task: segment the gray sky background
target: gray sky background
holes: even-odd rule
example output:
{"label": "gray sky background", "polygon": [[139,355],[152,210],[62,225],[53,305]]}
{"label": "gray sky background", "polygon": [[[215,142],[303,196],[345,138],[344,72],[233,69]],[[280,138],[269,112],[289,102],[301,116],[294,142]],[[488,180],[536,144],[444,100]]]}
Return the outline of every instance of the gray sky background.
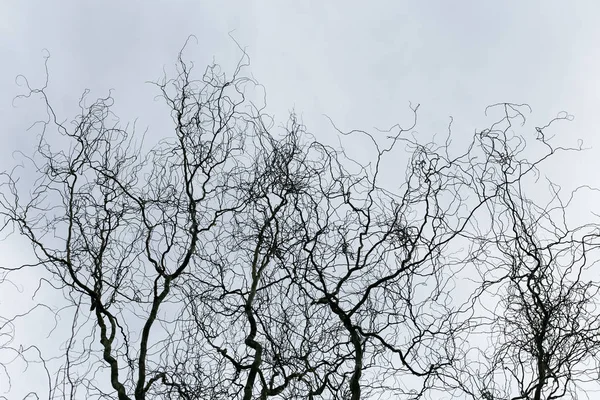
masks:
{"label": "gray sky background", "polygon": [[[562,134],[580,138],[594,147],[598,139],[593,135],[600,85],[600,55],[598,51],[600,3],[592,0],[565,3],[551,0],[527,1],[386,1],[363,2],[343,1],[242,1],[212,2],[190,1],[59,1],[2,1],[0,13],[0,116],[3,122],[4,152],[27,144],[31,137],[21,129],[35,117],[32,102],[11,106],[12,97],[20,92],[13,79],[20,72],[39,85],[43,78],[42,48],[50,50],[50,91],[58,111],[66,117],[73,115],[75,103],[84,88],[92,88],[92,97],[103,95],[113,87],[119,114],[124,121],[139,117],[141,126],[149,126],[152,135],[163,135],[160,130],[169,128],[167,118],[155,119],[165,108],[153,100],[156,90],[144,82],[161,77],[163,67],[172,68],[176,54],[189,34],[197,35],[200,44],[191,46],[186,54],[200,68],[213,59],[230,69],[241,55],[227,33],[231,32],[252,58],[251,72],[267,90],[269,110],[281,122],[292,108],[301,114],[310,131],[331,130],[323,114],[329,115],[342,129],[384,127],[407,120],[409,101],[421,104],[419,131],[443,131],[450,115],[455,117],[457,136],[485,126],[484,107],[491,103],[506,101],[530,103],[534,109],[533,120],[541,123],[565,108],[577,117]],[[575,175],[595,178],[582,167]]]}
{"label": "gray sky background", "polygon": [[[482,114],[486,105],[498,102],[528,103],[533,107],[532,126],[543,124],[564,109],[577,117],[572,123],[559,126],[560,142],[574,145],[580,139],[593,150],[574,156],[565,156],[543,169],[547,175],[568,187],[583,184],[600,187],[599,169],[600,139],[597,132],[600,103],[600,1],[565,1],[548,0],[490,1],[479,0],[463,1],[220,1],[18,1],[0,0],[0,170],[11,169],[14,163],[11,154],[16,148],[31,152],[36,133],[24,130],[43,115],[35,101],[11,101],[23,91],[15,83],[15,75],[25,74],[35,86],[43,83],[43,48],[51,52],[49,91],[57,113],[67,120],[76,115],[78,98],[86,87],[92,90],[90,99],[105,95],[108,89],[115,89],[116,111],[123,121],[139,118],[138,125],[155,138],[171,134],[168,112],[160,101],[153,101],[157,90],[144,82],[160,78],[164,67],[171,72],[177,54],[189,34],[197,35],[198,43],[190,46],[185,54],[201,70],[214,59],[226,69],[232,68],[242,55],[228,35],[229,31],[252,58],[249,71],[266,88],[269,113],[274,114],[278,124],[284,123],[290,110],[295,109],[316,138],[333,134],[325,113],[343,130],[381,128],[410,122],[409,102],[421,103],[418,131],[426,135],[445,132],[450,114],[455,118],[454,138],[470,137],[475,128],[483,128],[491,121]],[[21,250],[19,241],[0,242],[0,263],[6,266],[27,256],[27,248]],[[0,313],[12,307],[6,294],[0,297]]]}

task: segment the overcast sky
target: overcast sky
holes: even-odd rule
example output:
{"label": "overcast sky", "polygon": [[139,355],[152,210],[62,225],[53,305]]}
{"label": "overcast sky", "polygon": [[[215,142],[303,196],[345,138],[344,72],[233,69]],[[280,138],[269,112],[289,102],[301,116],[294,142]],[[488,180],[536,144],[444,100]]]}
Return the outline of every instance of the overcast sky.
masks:
{"label": "overcast sky", "polygon": [[[199,39],[188,48],[187,55],[200,69],[213,60],[231,69],[242,55],[229,35],[230,31],[251,58],[250,72],[266,88],[269,113],[274,114],[278,123],[284,123],[289,111],[295,109],[314,136],[332,134],[325,113],[342,129],[385,127],[409,121],[409,102],[421,104],[419,131],[428,134],[445,130],[450,114],[455,118],[455,137],[470,136],[475,128],[485,128],[484,106],[499,102],[529,103],[533,109],[532,122],[541,125],[565,109],[577,118],[560,129],[561,143],[575,144],[578,138],[594,150],[546,167],[548,175],[563,184],[600,186],[597,157],[600,151],[597,120],[600,108],[600,1],[565,1],[548,0],[472,1],[252,1],[96,1],[0,0],[0,171],[12,168],[11,153],[16,149],[31,151],[35,133],[24,130],[42,114],[32,101],[11,102],[23,90],[15,84],[15,75],[25,74],[35,86],[44,83],[43,48],[51,53],[49,94],[58,114],[67,120],[77,113],[77,100],[86,87],[92,90],[92,99],[113,89],[119,116],[125,121],[136,119],[154,138],[171,134],[165,107],[154,99],[156,89],[144,82],[158,79],[174,65],[176,54],[190,34]],[[4,250],[0,263],[12,263],[22,252]]]}
{"label": "overcast sky", "polygon": [[[141,125],[150,127],[151,134],[162,135],[168,121],[153,119],[164,108],[153,100],[156,90],[144,82],[160,78],[164,67],[172,67],[176,54],[189,34],[197,35],[199,44],[190,46],[187,56],[200,67],[214,59],[225,67],[232,67],[241,54],[228,35],[230,31],[252,58],[251,71],[267,90],[269,110],[282,122],[288,111],[295,108],[313,133],[328,127],[323,114],[330,116],[342,129],[384,127],[406,120],[409,101],[421,104],[420,131],[442,130],[451,114],[455,119],[457,129],[467,134],[484,125],[483,107],[494,102],[528,102],[534,109],[533,121],[544,121],[565,109],[577,117],[564,133],[596,147],[595,125],[600,93],[600,54],[598,50],[600,5],[597,1],[413,1],[362,2],[344,1],[118,1],[1,1],[0,19],[0,117],[3,122],[3,152],[29,141],[22,128],[34,117],[31,102],[12,107],[11,100],[20,90],[13,79],[21,72],[38,84],[43,81],[43,48],[50,50],[50,95],[65,118],[73,115],[76,101],[84,88],[92,89],[92,95],[102,96],[110,88],[114,89],[120,117],[125,120],[140,118]],[[583,165],[576,175],[594,179],[596,174],[586,174]]]}

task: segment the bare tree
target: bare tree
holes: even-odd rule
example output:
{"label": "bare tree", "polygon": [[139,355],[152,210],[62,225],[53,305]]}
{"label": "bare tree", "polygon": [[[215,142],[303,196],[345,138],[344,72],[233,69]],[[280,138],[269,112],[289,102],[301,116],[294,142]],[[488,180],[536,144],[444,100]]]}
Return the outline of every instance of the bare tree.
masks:
{"label": "bare tree", "polygon": [[[589,193],[590,187],[581,187],[572,192],[567,201],[563,200],[559,186],[549,182],[550,200],[544,205],[539,205],[528,197],[522,179],[514,179],[515,174],[521,176],[521,169],[500,167],[496,170],[498,182],[504,181],[500,195],[492,204],[492,234],[482,246],[486,248],[487,259],[479,269],[483,277],[481,289],[473,300],[479,302],[477,313],[479,322],[470,335],[488,343],[481,348],[471,347],[465,351],[466,374],[454,372],[461,388],[473,398],[490,400],[510,399],[545,400],[565,398],[576,398],[590,388],[589,384],[597,381],[597,372],[600,365],[597,354],[600,349],[600,317],[597,300],[599,286],[592,273],[597,260],[599,226],[594,222],[571,229],[568,222],[567,213],[576,193]],[[562,113],[544,128],[536,128],[539,141],[554,152],[565,148],[552,149],[543,132],[555,121],[571,117]]]}
{"label": "bare tree", "polygon": [[502,258],[494,260],[497,268],[505,270],[507,275],[499,282],[495,294],[500,297],[492,326],[492,344],[486,353],[487,367],[482,377],[483,391],[490,399],[545,399],[576,398],[590,388],[585,383],[596,382],[599,362],[597,355],[600,350],[600,318],[597,301],[599,286],[593,279],[592,269],[597,262],[598,238],[598,227],[592,224],[572,229],[568,228],[565,216],[565,205],[559,200],[557,188],[553,185],[554,201],[546,207],[537,206],[522,196],[507,192],[504,197],[508,207],[500,220],[504,230],[498,232],[498,248]]}
{"label": "bare tree", "polygon": [[[457,286],[484,262],[488,245],[496,233],[495,205],[507,203],[507,193],[555,151],[544,138],[541,156],[533,160],[519,159],[524,147],[520,136],[508,137],[513,121],[523,117],[524,106],[501,103],[502,116],[491,128],[475,134],[462,152],[451,149],[451,123],[443,143],[421,142],[410,134],[417,122],[418,107],[411,107],[415,118],[407,128],[396,126],[385,132],[339,131],[343,137],[367,139],[373,161],[361,164],[344,150],[319,143],[293,115],[279,136],[264,111],[246,98],[247,88],[256,83],[243,75],[246,55],[230,77],[213,64],[196,80],[190,63],[180,54],[175,77],[155,83],[172,116],[174,134],[145,151],[143,139],[130,126],[121,126],[111,111],[111,96],[86,104],[87,93],[80,99],[80,113],[69,126],[54,113],[45,85],[25,95],[40,94],[50,115],[42,124],[36,153],[30,160],[38,180],[24,189],[14,173],[6,173],[0,205],[6,220],[32,243],[39,266],[52,273],[51,283],[72,307],[73,323],[50,397],[140,399],[245,399],[289,398],[358,399],[394,395],[403,398],[419,398],[459,384],[456,364],[465,361],[464,343],[477,324],[475,301],[485,291]],[[407,156],[406,173],[393,182],[382,182],[383,170],[396,167],[400,157]],[[529,230],[519,230],[502,248],[505,256],[529,237]],[[511,296],[526,302],[540,293],[514,291]],[[521,268],[510,277],[517,288],[523,279]],[[568,291],[547,293],[555,299],[573,295]],[[546,312],[534,300],[535,313]],[[51,142],[64,141],[58,151]],[[586,300],[588,289],[577,289]]]}

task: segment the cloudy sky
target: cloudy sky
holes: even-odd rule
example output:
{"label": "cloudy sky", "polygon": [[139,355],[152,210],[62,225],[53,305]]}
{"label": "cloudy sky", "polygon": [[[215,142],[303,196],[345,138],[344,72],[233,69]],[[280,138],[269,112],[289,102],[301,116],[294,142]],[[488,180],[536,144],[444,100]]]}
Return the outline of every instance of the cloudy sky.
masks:
{"label": "cloudy sky", "polygon": [[[600,85],[600,54],[598,50],[600,3],[591,0],[566,2],[550,0],[526,1],[372,1],[236,1],[218,2],[186,1],[1,1],[0,17],[0,117],[3,122],[3,153],[27,144],[31,137],[22,131],[35,115],[32,103],[18,103],[15,109],[10,102],[22,90],[14,84],[16,74],[25,74],[35,85],[43,82],[43,49],[50,50],[50,93],[57,109],[65,118],[73,115],[76,101],[85,87],[98,97],[113,88],[122,120],[139,119],[142,126],[149,127],[151,134],[162,135],[168,121],[155,119],[163,108],[153,100],[156,90],[144,82],[160,78],[164,67],[170,68],[180,47],[190,34],[196,35],[199,43],[189,47],[188,57],[201,67],[214,59],[225,67],[232,67],[241,54],[227,33],[231,33],[252,59],[251,74],[267,88],[269,112],[282,122],[291,108],[300,114],[313,133],[330,128],[322,114],[328,114],[341,129],[387,127],[407,119],[409,102],[421,104],[419,131],[443,130],[451,114],[455,119],[458,136],[485,126],[484,106],[498,102],[527,102],[534,108],[533,121],[543,122],[565,109],[577,117],[562,135],[582,139],[596,148],[595,121]],[[596,178],[585,171],[591,168],[574,166],[578,176]]]}
{"label": "cloudy sky", "polygon": [[[200,68],[213,60],[231,69],[242,55],[230,35],[247,51],[252,61],[249,71],[267,90],[268,111],[282,124],[293,108],[317,138],[333,134],[326,114],[343,130],[381,128],[410,121],[409,103],[421,103],[419,131],[428,134],[444,131],[450,115],[455,119],[455,138],[470,136],[476,128],[485,128],[484,106],[499,102],[529,103],[533,107],[532,125],[541,125],[565,109],[577,118],[557,131],[561,143],[574,144],[581,138],[592,150],[547,166],[546,173],[561,184],[600,186],[597,157],[600,147],[597,118],[600,107],[600,1],[519,0],[515,1],[321,1],[153,1],[34,1],[0,0],[0,171],[13,168],[12,151],[19,149],[31,152],[35,133],[25,129],[44,114],[35,101],[12,101],[23,90],[14,81],[19,73],[38,86],[44,83],[44,48],[51,52],[49,94],[59,116],[68,119],[77,113],[77,100],[85,88],[92,89],[92,97],[104,95],[113,88],[118,115],[125,121],[135,119],[156,138],[171,134],[166,109],[153,98],[158,92],[146,82],[161,78],[164,69],[171,70],[177,54],[189,34],[198,37],[185,54]],[[11,264],[26,253],[2,243],[2,264]],[[6,295],[0,309],[7,307]]]}

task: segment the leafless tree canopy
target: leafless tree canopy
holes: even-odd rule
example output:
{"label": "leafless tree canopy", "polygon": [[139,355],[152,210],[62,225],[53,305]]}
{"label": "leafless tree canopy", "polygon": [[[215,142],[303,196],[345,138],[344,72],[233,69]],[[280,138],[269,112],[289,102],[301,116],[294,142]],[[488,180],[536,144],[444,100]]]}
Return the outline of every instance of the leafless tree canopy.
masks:
{"label": "leafless tree canopy", "polygon": [[[25,267],[40,272],[40,283],[65,298],[60,309],[48,307],[67,326],[59,357],[46,365],[49,393],[38,393],[40,398],[101,399],[377,399],[392,398],[553,399],[582,397],[581,386],[597,378],[600,344],[600,317],[597,309],[598,283],[590,278],[599,242],[596,224],[570,228],[565,214],[570,202],[555,185],[549,184],[551,201],[545,206],[535,205],[525,188],[539,178],[542,165],[558,151],[578,150],[552,145],[553,125],[571,117],[564,113],[533,132],[524,127],[529,106],[502,102],[487,109],[497,120],[454,146],[452,128],[429,143],[413,133],[419,106],[412,107],[413,121],[384,131],[338,131],[342,145],[333,148],[312,136],[294,114],[284,126],[277,126],[246,94],[257,84],[246,76],[247,57],[229,75],[213,64],[202,73],[180,54],[175,75],[154,83],[172,118],[173,132],[150,148],[141,133],[115,119],[111,95],[89,103],[87,91],[81,98],[78,115],[69,123],[55,113],[46,87],[29,89],[24,97],[43,98],[49,117],[35,126],[40,132],[34,156],[24,158],[25,174],[36,179],[19,181],[20,169],[2,174],[0,206],[6,229],[26,238],[35,251],[35,265],[3,266],[0,285],[9,284]],[[46,361],[43,348],[17,349],[12,345],[14,322],[28,315],[5,315],[0,321],[0,350],[28,362]],[[366,163],[343,146],[355,140],[368,144],[359,156],[369,156]],[[10,373],[10,362],[2,362],[0,374]]]}

